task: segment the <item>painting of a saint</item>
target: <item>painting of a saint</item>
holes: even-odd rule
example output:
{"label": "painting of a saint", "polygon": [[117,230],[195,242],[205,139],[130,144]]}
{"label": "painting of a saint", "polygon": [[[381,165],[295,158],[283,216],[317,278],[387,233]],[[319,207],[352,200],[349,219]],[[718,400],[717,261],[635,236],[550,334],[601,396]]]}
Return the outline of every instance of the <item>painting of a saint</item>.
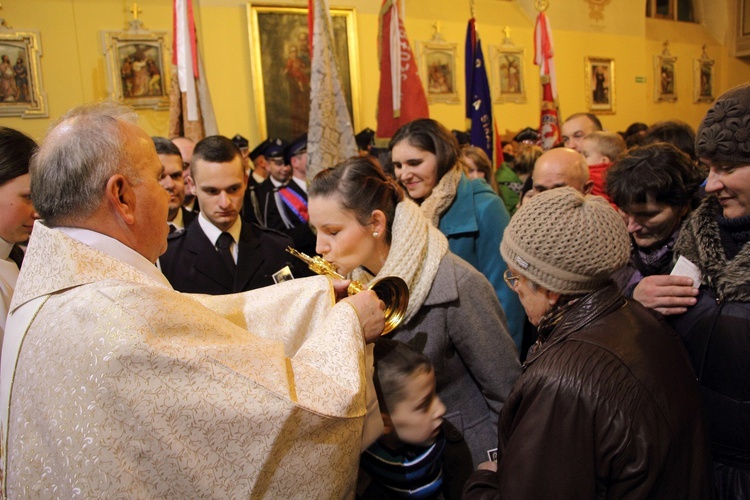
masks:
{"label": "painting of a saint", "polygon": [[32,102],[32,95],[29,84],[29,73],[25,62],[28,57],[24,49],[13,45],[8,45],[2,44],[0,47],[0,103],[28,103]]}
{"label": "painting of a saint", "polygon": [[500,71],[500,78],[501,92],[505,94],[518,94],[522,93],[521,78],[520,80],[521,70],[521,58],[516,54],[503,54],[500,59],[500,63],[499,67]]}
{"label": "painting of a saint", "polygon": [[598,57],[585,57],[585,73],[586,83],[585,87],[587,106],[589,113],[610,114],[615,112],[615,81],[614,70],[615,64],[614,59]]}
{"label": "painting of a saint", "polygon": [[433,52],[427,55],[428,81],[428,89],[429,93],[440,94],[450,94],[454,92],[453,83],[453,61],[450,54],[437,52]]}
{"label": "painting of a saint", "polygon": [[607,67],[603,65],[593,65],[592,69],[593,71],[593,81],[592,83],[593,93],[592,97],[595,104],[609,104],[609,83],[607,80]]}
{"label": "painting of a saint", "polygon": [[701,65],[700,72],[700,97],[713,97],[712,86],[712,69],[710,65]]}
{"label": "painting of a saint", "polygon": [[661,74],[660,78],[661,92],[663,94],[674,94],[674,68],[673,64],[669,63],[664,63],[661,67]]}
{"label": "painting of a saint", "polygon": [[[260,62],[267,137],[279,137],[286,140],[291,140],[308,130],[310,109],[311,61],[309,50],[309,31],[306,13],[273,8],[257,10],[257,24]],[[346,17],[339,15],[333,15],[332,20],[334,35],[334,54],[350,113],[352,109],[352,100],[349,61],[349,54]]]}
{"label": "painting of a saint", "polygon": [[123,98],[158,97],[166,95],[163,85],[160,46],[142,43],[121,44],[118,49],[120,64],[120,74]]}

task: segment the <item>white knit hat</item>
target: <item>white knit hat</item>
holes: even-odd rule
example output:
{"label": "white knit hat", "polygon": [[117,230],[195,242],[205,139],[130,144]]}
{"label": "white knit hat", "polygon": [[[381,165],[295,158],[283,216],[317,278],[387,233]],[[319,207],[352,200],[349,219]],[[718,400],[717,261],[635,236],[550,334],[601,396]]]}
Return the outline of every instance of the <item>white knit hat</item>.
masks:
{"label": "white knit hat", "polygon": [[624,221],[603,198],[589,195],[585,196],[573,188],[565,187],[548,190],[533,197],[521,207],[511,220],[505,231],[500,248],[502,256],[508,265],[525,277],[551,291],[566,295],[578,295],[594,291],[607,284],[612,273],[626,264],[630,254],[630,242]]}

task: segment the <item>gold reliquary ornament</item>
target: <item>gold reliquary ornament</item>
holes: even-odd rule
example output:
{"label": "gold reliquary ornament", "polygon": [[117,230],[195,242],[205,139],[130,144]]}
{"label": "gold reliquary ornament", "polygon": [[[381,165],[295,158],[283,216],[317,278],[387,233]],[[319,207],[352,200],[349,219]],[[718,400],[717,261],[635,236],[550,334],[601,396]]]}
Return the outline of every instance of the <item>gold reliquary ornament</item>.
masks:
{"label": "gold reliquary ornament", "polygon": [[[349,285],[347,291],[348,295],[353,295],[365,290],[372,290],[385,303],[385,328],[382,335],[387,334],[399,326],[405,315],[409,300],[409,292],[408,287],[403,279],[394,276],[390,276],[375,280],[366,286],[357,281],[352,281]],[[308,264],[309,269],[317,274],[343,280],[347,279],[337,272],[331,263],[319,256],[311,257],[288,246],[286,251]]]}

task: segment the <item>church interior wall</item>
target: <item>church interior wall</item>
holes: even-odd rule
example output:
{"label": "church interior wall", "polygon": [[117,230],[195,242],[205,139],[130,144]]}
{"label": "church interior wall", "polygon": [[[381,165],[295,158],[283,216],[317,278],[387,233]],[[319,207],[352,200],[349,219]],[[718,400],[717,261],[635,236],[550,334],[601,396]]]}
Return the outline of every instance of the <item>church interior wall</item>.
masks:
{"label": "church interior wall", "polygon": [[[693,102],[693,60],[700,57],[704,43],[708,54],[714,61],[714,95],[750,79],[750,65],[747,60],[733,57],[731,20],[735,0],[722,0],[722,8],[700,9],[704,23],[685,23],[644,18],[643,1],[613,0],[604,7],[602,20],[590,17],[590,2],[551,0],[547,13],[553,32],[561,115],[585,110],[584,57],[612,58],[615,62],[615,113],[600,116],[607,129],[623,130],[633,121],[653,122],[677,117],[696,127],[710,104]],[[43,82],[49,105],[49,118],[26,119],[11,117],[0,118],[0,124],[21,130],[38,139],[43,137],[51,123],[75,105],[107,98],[106,62],[101,41],[101,30],[123,31],[132,15],[128,10],[134,2],[121,0],[4,0],[0,14],[16,30],[37,30],[41,33]],[[220,133],[230,136],[240,132],[254,144],[263,139],[256,120],[252,66],[246,2],[235,0],[194,0],[199,42]],[[501,133],[538,125],[540,95],[538,69],[533,63],[534,1],[475,0],[475,16],[489,70],[489,46],[502,44],[506,25],[514,45],[525,48],[524,72],[527,103],[511,103],[495,104],[493,110]],[[444,39],[457,45],[457,84],[461,104],[431,103],[430,115],[452,129],[465,129],[464,109],[463,52],[470,3],[455,0],[405,0],[405,25],[410,42],[430,40],[437,21]],[[360,84],[359,121],[354,128],[375,127],[379,75],[377,45],[379,0],[338,0],[331,7],[355,7],[359,50]],[[677,57],[676,103],[654,103],[654,56],[660,54],[667,39],[671,55]],[[171,46],[172,8],[171,0],[141,0],[138,4],[145,29],[168,32]],[[167,135],[168,110],[139,110],[140,124],[151,135]],[[262,4],[304,6],[307,2],[270,0]]]}

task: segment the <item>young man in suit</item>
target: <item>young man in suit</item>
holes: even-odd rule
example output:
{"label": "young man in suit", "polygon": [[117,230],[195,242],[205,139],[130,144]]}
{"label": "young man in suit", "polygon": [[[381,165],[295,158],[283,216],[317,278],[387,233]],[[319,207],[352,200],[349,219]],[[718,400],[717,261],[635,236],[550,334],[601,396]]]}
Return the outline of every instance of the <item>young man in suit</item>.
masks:
{"label": "young man in suit", "polygon": [[218,295],[245,291],[274,284],[274,275],[288,265],[294,275],[300,276],[301,263],[297,264],[285,250],[293,241],[284,234],[244,222],[239,217],[248,180],[243,165],[240,151],[228,138],[221,136],[212,136],[204,139],[197,144],[193,154],[192,177],[188,182],[192,183],[201,207],[201,212],[197,220],[183,234],[169,240],[168,249],[160,259],[162,271],[175,289],[183,292],[202,293]]}

